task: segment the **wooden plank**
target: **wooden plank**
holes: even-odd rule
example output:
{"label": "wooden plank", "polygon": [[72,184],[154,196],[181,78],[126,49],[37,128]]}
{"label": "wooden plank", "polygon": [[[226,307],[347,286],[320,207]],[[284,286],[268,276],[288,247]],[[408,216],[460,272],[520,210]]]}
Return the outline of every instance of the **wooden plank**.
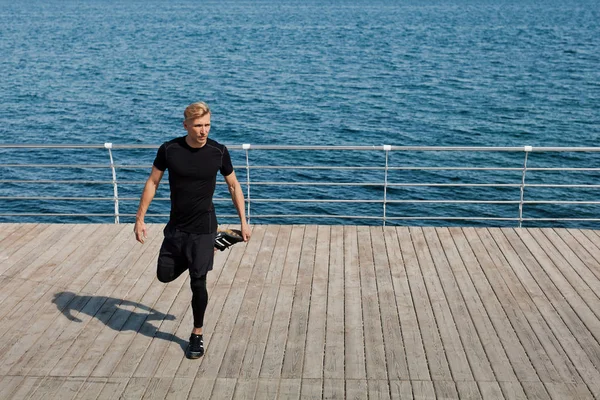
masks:
{"label": "wooden plank", "polygon": [[[121,359],[112,372],[112,377],[128,377],[133,376],[134,371],[139,367],[144,355],[148,351],[152,339],[157,335],[163,336],[160,329],[162,320],[159,319],[155,321],[156,326],[149,322],[152,314],[145,315],[145,320],[138,330],[136,334],[129,337],[129,342],[127,346],[127,350],[123,353]],[[160,313],[158,318],[164,315],[164,311],[170,309],[177,295],[187,280],[179,278],[178,282],[174,282],[166,286],[153,308]],[[154,369],[146,364],[140,372],[143,375],[149,375],[153,373]]]}
{"label": "wooden plank", "polygon": [[127,385],[129,381],[127,378],[108,378],[100,393],[97,398],[97,400],[111,400],[116,398],[120,398]]}
{"label": "wooden plank", "polygon": [[323,398],[326,399],[333,399],[331,400],[344,399],[345,397],[345,383],[343,379],[324,379],[323,386]]}
{"label": "wooden plank", "polygon": [[294,291],[294,286],[286,285],[281,287],[278,294],[271,328],[269,334],[260,372],[260,378],[276,378],[281,376],[281,371],[286,347],[288,328],[293,303]]}
{"label": "wooden plank", "polygon": [[414,400],[429,400],[437,398],[435,392],[433,382],[429,381],[415,381],[411,381],[413,390],[413,396]]}
{"label": "wooden plank", "polygon": [[192,387],[194,380],[190,378],[185,378],[175,377],[172,381],[166,396],[165,395],[165,400],[184,400],[188,399],[188,396]]}
{"label": "wooden plank", "polygon": [[345,297],[344,301],[345,307],[345,348],[345,369],[346,379],[367,379],[366,371],[364,341],[362,303],[360,281],[360,271],[358,261],[358,235],[356,226],[344,226],[344,273]]}
{"label": "wooden plank", "polygon": [[130,378],[123,392],[119,397],[119,399],[130,400],[134,400],[141,399],[148,388],[150,382],[150,378]]}
{"label": "wooden plank", "polygon": [[237,381],[235,378],[219,378],[216,379],[212,394],[211,399],[220,400],[225,400],[232,399],[235,389]]}
{"label": "wooden plank", "polygon": [[507,289],[501,282],[490,282],[484,271],[493,271],[495,267],[487,254],[487,251],[474,231],[468,228],[460,230],[453,228],[450,229],[465,265],[483,303],[487,313],[510,361],[515,373],[519,380],[535,381],[539,379],[524,348],[515,332],[510,320],[507,316],[501,302],[506,296],[501,299],[496,295],[496,288],[491,285],[498,286],[497,290],[502,290],[502,293],[506,293]]}
{"label": "wooden plank", "polygon": [[301,256],[303,239],[305,232],[305,226],[301,225],[302,226],[293,226],[288,249],[284,266],[281,282],[282,285],[296,285]]}
{"label": "wooden plank", "polygon": [[[495,376],[468,308],[450,263],[461,263],[455,250],[447,254],[440,240],[439,234],[446,238],[447,230],[433,229],[424,229],[423,232],[431,253],[433,263],[436,269],[440,284],[443,289],[449,310],[454,317],[456,328],[464,351],[468,360],[468,364],[464,364],[465,360],[459,355],[455,362],[456,366],[454,368],[458,370],[462,368],[462,373],[453,370],[453,375],[456,381],[462,380],[467,381],[475,380],[489,381],[494,380]],[[434,275],[433,270],[430,275]],[[472,286],[468,287],[472,290]]]}
{"label": "wooden plank", "polygon": [[[155,376],[160,377],[175,377],[188,379],[193,382],[193,377],[191,375],[196,373],[199,363],[193,363],[184,356],[189,342],[190,330],[190,323],[193,319],[191,304],[189,302],[185,312],[179,319],[179,324],[174,334],[173,340],[167,342],[167,347],[165,353],[156,370]],[[181,375],[178,375],[178,371],[181,366],[183,360],[190,361],[187,365],[187,370],[181,369]],[[191,299],[191,294],[188,294],[188,298]]]}
{"label": "wooden plank", "polygon": [[481,397],[473,397],[476,398],[483,398],[483,400],[490,400],[503,399],[505,398],[498,382],[484,381],[478,383],[481,390]]}
{"label": "wooden plank", "polygon": [[256,379],[237,379],[237,381],[233,398],[235,400],[251,400],[255,399],[255,395],[257,390],[258,382]]}
{"label": "wooden plank", "polygon": [[25,377],[21,376],[5,376],[0,379],[0,399],[10,399],[12,394],[23,381]]}
{"label": "wooden plank", "polygon": [[4,336],[3,334],[10,331],[14,326],[18,326],[18,321],[27,318],[31,314],[26,311],[31,311],[33,305],[37,303],[41,298],[45,296],[49,299],[48,291],[52,289],[52,286],[42,282],[34,282],[23,280],[19,278],[7,278],[2,283],[0,292],[5,293],[7,297],[4,302],[0,305],[0,321],[3,321],[0,325],[0,335]]}
{"label": "wooden plank", "polygon": [[357,227],[358,241],[358,247],[362,298],[364,339],[367,379],[383,379],[387,378],[386,362],[381,322],[380,310],[372,247],[369,227],[363,226]]}
{"label": "wooden plank", "polygon": [[21,229],[24,224],[20,223],[0,223],[0,247],[3,240],[19,229]]}
{"label": "wooden plank", "polygon": [[320,379],[302,379],[301,396],[301,400],[318,400],[322,399],[322,391],[323,381]]}
{"label": "wooden plank", "polygon": [[[401,251],[398,234],[409,235],[407,230],[398,233],[395,228],[389,227],[384,230],[386,249],[389,260],[390,272],[395,295],[395,303],[398,310],[398,319],[400,326],[400,331],[404,347],[405,356],[409,377],[418,380],[430,380],[429,369],[417,318],[402,252]],[[396,358],[392,358],[392,365],[397,362],[400,366],[401,361]],[[401,367],[396,375],[403,375],[405,370]],[[386,346],[389,346],[390,340],[386,339]]]}
{"label": "wooden plank", "polygon": [[575,241],[580,245],[591,255],[592,259],[586,262],[588,268],[597,276],[600,272],[600,238],[596,235],[585,234],[588,231],[573,229],[557,229],[556,231],[573,249],[576,245],[572,242]]}
{"label": "wooden plank", "polygon": [[453,381],[434,381],[434,388],[436,393],[436,397],[442,399],[459,399],[455,384]]}
{"label": "wooden plank", "polygon": [[[44,312],[47,308],[53,293],[49,293],[53,285],[60,286],[67,286],[61,281],[57,281],[57,276],[52,276],[42,275],[42,279],[38,278],[34,280],[22,273],[19,277],[19,280],[14,280],[15,284],[26,282],[18,292],[20,297],[24,290],[29,289],[29,291],[15,307],[10,310],[3,318],[3,323],[0,327],[0,336],[4,336],[6,340],[5,344],[8,344],[9,339],[5,333],[14,326],[17,321],[21,321],[21,324],[29,325],[28,321],[39,317],[40,313]],[[58,246],[53,246],[53,250],[45,253],[29,266],[37,267],[47,265],[52,265],[63,264],[73,250],[77,248],[77,245],[80,241],[75,240],[75,236],[80,234],[83,226],[75,228],[65,236],[70,241],[58,243]],[[31,289],[36,282],[40,283],[31,296]],[[31,310],[37,310],[33,314]],[[9,305],[5,303],[5,308]]]}
{"label": "wooden plank", "polygon": [[276,399],[278,398],[279,383],[279,379],[258,379],[258,383],[255,397],[254,398],[258,400],[265,399],[263,400]]}
{"label": "wooden plank", "polygon": [[[344,327],[345,323],[344,308],[344,258],[343,226],[333,226],[331,229],[329,261],[329,273],[327,294],[326,335],[325,345],[323,375],[325,379],[324,390],[327,394],[327,384],[333,379],[341,380],[342,393],[344,385],[343,380],[345,377],[344,372]],[[338,384],[334,384],[335,387],[330,389],[333,393],[337,393]]]}
{"label": "wooden plank", "polygon": [[[19,251],[24,246],[31,242],[39,233],[45,227],[38,224],[24,224],[0,242],[0,261],[8,260],[10,256]],[[5,269],[0,269],[0,275],[4,275]]]}
{"label": "wooden plank", "polygon": [[[584,265],[584,268],[588,271],[584,272],[587,277],[593,276],[594,285],[597,287],[600,276],[600,250],[579,231],[566,229],[554,229],[552,232],[554,238],[560,238],[568,247],[570,251],[576,254]],[[549,232],[545,231],[547,237],[549,237]]]}
{"label": "wooden plank", "polygon": [[590,392],[585,384],[561,383],[547,382],[545,386],[552,400],[576,399],[581,400],[593,400],[594,398]]}
{"label": "wooden plank", "polygon": [[248,332],[251,332],[256,319],[257,313],[263,290],[264,282],[268,269],[275,245],[279,228],[276,226],[269,226],[265,233],[257,255],[252,268],[250,277],[247,285],[244,289],[240,288],[240,291],[244,290],[243,298],[234,324],[231,330],[231,336],[219,370],[218,377],[239,377],[241,366],[248,343]]}
{"label": "wooden plank", "polygon": [[308,379],[322,379],[323,372],[327,311],[328,283],[329,272],[330,232],[330,226],[319,226],[318,228],[315,261],[314,265],[308,321],[304,359],[303,378]]}
{"label": "wooden plank", "polygon": [[368,387],[366,379],[353,379],[351,380],[346,380],[346,400],[368,400]]}
{"label": "wooden plank", "polygon": [[[560,358],[555,345],[556,343],[550,330],[545,321],[541,318],[540,313],[523,284],[515,275],[513,270],[507,260],[507,255],[502,253],[494,239],[486,229],[478,229],[477,233],[481,241],[486,248],[489,259],[493,264],[485,272],[494,289],[504,306],[505,311],[516,333],[539,377],[543,381],[560,381],[560,375],[554,366],[549,352]],[[512,252],[509,247],[504,247],[509,257]]]}
{"label": "wooden plank", "polygon": [[[585,368],[586,364],[592,363],[597,370],[600,365],[600,355],[596,350],[597,342],[591,331],[594,326],[598,324],[598,320],[572,287],[556,269],[553,262],[536,242],[533,237],[523,230],[515,231],[524,245],[520,247],[528,257],[527,266],[546,294],[570,331],[579,344],[569,348],[580,353],[577,349],[580,345],[587,357],[578,356],[570,359],[578,366],[578,371],[586,383],[592,387],[600,388],[596,374],[589,375],[595,369]],[[570,341],[570,335],[561,337],[562,341]]]}
{"label": "wooden plank", "polygon": [[[83,315],[79,315],[80,319],[84,321],[85,325],[81,330],[80,334],[76,337],[69,348],[52,369],[51,375],[58,376],[62,376],[70,374],[86,353],[93,347],[98,345],[97,339],[105,326],[118,329],[122,326],[114,316],[125,307],[131,308],[136,303],[126,299],[128,295],[136,292],[136,286],[143,284],[142,278],[154,274],[154,261],[157,254],[152,248],[152,251],[145,252],[135,263],[128,272],[128,275],[122,279],[119,286],[109,295],[113,297],[97,296],[91,300],[104,301],[90,319]],[[100,292],[110,294],[101,288]],[[93,314],[89,311],[88,315]]]}
{"label": "wooden plank", "polygon": [[[17,329],[12,328],[10,340],[7,338],[4,349],[0,351],[3,362],[0,366],[0,370],[5,373],[18,363],[21,366],[14,370],[13,374],[19,374],[23,365],[23,360],[20,358],[27,352],[33,354],[31,347],[41,343],[43,347],[48,343],[42,339],[42,332],[49,337],[61,331],[64,326],[65,321],[61,319],[57,320],[56,317],[63,306],[76,307],[82,307],[85,303],[85,299],[76,296],[72,293],[64,292],[54,295],[54,301],[48,302],[33,313],[28,313],[28,317],[35,318],[35,324],[29,324],[27,318],[20,320],[20,324]],[[69,255],[69,258],[77,257],[81,260],[88,249],[93,243],[86,243],[86,245],[78,248],[75,252]],[[64,294],[65,299],[72,300],[76,302],[75,304],[63,303],[60,298]],[[57,272],[57,276],[60,276],[66,272]],[[71,276],[75,276],[78,274],[70,271]]]}
{"label": "wooden plank", "polygon": [[13,391],[11,399],[28,399],[32,396],[44,379],[43,377],[24,377],[19,386]]}
{"label": "wooden plank", "polygon": [[[453,379],[457,381],[470,381],[474,379],[461,338],[456,326],[464,322],[454,316],[443,288],[433,258],[434,257],[438,260],[442,256],[435,228],[415,228],[410,229],[419,264],[421,269],[434,315]],[[446,264],[441,268],[447,268]],[[484,358],[483,362],[488,361]]]}
{"label": "wooden plank", "polygon": [[[461,294],[464,300],[474,326],[484,348],[490,364],[497,379],[505,381],[516,380],[514,373],[509,361],[480,297],[466,268],[455,244],[452,236],[448,228],[440,228],[437,231],[440,242],[456,280],[457,289]],[[489,376],[489,372],[486,368],[476,373],[477,367],[485,368],[486,364],[482,358],[478,358],[479,363],[473,365],[474,376],[478,377],[480,373],[485,376]],[[481,357],[481,353],[477,349],[477,357]],[[465,324],[468,324],[468,319],[465,319]],[[464,241],[462,245],[467,245]]]}
{"label": "wooden plank", "polygon": [[[379,227],[371,227],[373,253],[375,272],[381,317],[381,323],[387,372],[388,378],[394,380],[409,379],[408,366],[406,360],[406,350],[403,341],[395,290],[393,285],[391,268],[387,248],[399,245],[396,239],[389,243],[388,237],[384,231],[395,233],[394,228],[390,227],[385,228]],[[392,260],[397,255],[392,251]]]}
{"label": "wooden plank", "polygon": [[67,377],[62,385],[59,389],[54,395],[55,399],[67,400],[75,398],[85,382],[85,378],[79,377]]}
{"label": "wooden plank", "polygon": [[154,308],[156,302],[167,285],[160,285],[157,280],[154,285],[150,286],[140,301],[140,306],[131,311],[125,311],[118,316],[118,323],[124,322],[116,331],[107,326],[101,333],[102,337],[102,342],[94,351],[92,354],[105,350],[104,355],[100,358],[93,360],[87,354],[78,365],[76,368],[79,370],[81,364],[86,367],[86,373],[90,368],[94,368],[89,374],[90,376],[99,377],[111,376],[112,372],[116,367],[126,352],[129,345],[136,336],[137,331],[146,323],[147,314],[143,313],[142,305],[145,307]]}
{"label": "wooden plank", "polygon": [[510,400],[527,400],[527,397],[520,383],[521,382],[499,382],[503,394],[505,399]]}
{"label": "wooden plank", "polygon": [[[133,376],[140,377],[150,377],[154,376],[158,365],[157,361],[165,359],[163,356],[170,343],[174,343],[181,347],[187,346],[187,338],[178,337],[174,333],[182,322],[181,316],[185,314],[190,305],[191,295],[189,288],[189,277],[186,278],[180,287],[174,286],[175,299],[166,313],[165,318],[160,321],[156,321],[155,324],[160,324],[153,336],[147,350],[141,359]],[[182,355],[180,351],[178,358]],[[147,333],[150,335],[151,331]]]}
{"label": "wooden plank", "polygon": [[301,379],[280,379],[279,398],[281,400],[300,400],[301,383]]}
{"label": "wooden plank", "polygon": [[251,331],[250,336],[252,340],[247,341],[247,345],[241,367],[239,376],[243,378],[258,378],[270,331],[281,279],[289,241],[292,229],[291,226],[284,226],[280,228],[269,266],[269,270],[266,277],[265,284],[256,315]]}
{"label": "wooden plank", "polygon": [[293,378],[301,376],[303,368],[306,343],[306,338],[308,322],[308,315],[311,292],[311,284],[315,260],[317,229],[316,225],[306,226],[302,247],[299,266],[299,270],[288,331],[288,338],[285,351],[281,375],[284,378]]}
{"label": "wooden plank", "polygon": [[171,385],[173,378],[170,377],[166,378],[151,378],[147,388],[143,396],[143,399],[149,399],[164,400],[168,392]]}
{"label": "wooden plank", "polygon": [[497,392],[494,392],[494,396],[482,397],[478,387],[477,382],[473,381],[464,381],[462,382],[456,382],[456,388],[460,399],[471,400],[480,400],[485,399],[496,400],[503,399],[502,393],[499,386],[496,382],[481,382],[482,386],[486,386],[486,388],[492,384],[497,388]]}
{"label": "wooden plank", "polygon": [[387,380],[377,380],[371,379],[367,381],[368,385],[368,394],[369,400],[391,400],[390,392],[390,388]]}
{"label": "wooden plank", "polygon": [[32,395],[29,399],[32,400],[37,400],[57,398],[56,393],[67,379],[63,377],[45,377]]}
{"label": "wooden plank", "polygon": [[[132,288],[123,299],[120,304],[107,304],[107,314],[113,311],[106,323],[91,325],[96,328],[83,333],[82,342],[89,344],[73,369],[84,375],[90,375],[100,362],[105,366],[100,368],[100,373],[96,376],[107,376],[118,361],[120,356],[117,352],[110,350],[113,342],[117,336],[130,329],[138,329],[142,322],[138,312],[148,307],[151,308],[165,286],[160,285],[155,277],[156,272],[152,261],[149,261],[141,275],[132,274],[130,282]],[[155,256],[157,251],[154,247],[148,247],[147,253]],[[143,262],[138,267],[143,268]],[[63,368],[68,369],[67,364]]]}
{"label": "wooden plank", "polygon": [[528,399],[533,400],[551,400],[544,386],[541,382],[536,382],[522,381],[521,383]]}
{"label": "wooden plank", "polygon": [[62,225],[54,224],[49,225],[42,225],[20,238],[23,244],[12,244],[17,249],[9,255],[4,255],[0,256],[0,275],[9,276],[15,276],[24,268],[34,260],[49,247],[53,244],[53,239],[57,239],[57,234],[63,234],[69,228]]}
{"label": "wooden plank", "polygon": [[413,395],[412,386],[410,381],[406,381],[390,380],[390,392],[392,400],[413,400]]}
{"label": "wooden plank", "polygon": [[188,397],[191,400],[205,400],[211,398],[211,394],[215,385],[215,379],[209,378],[197,377],[194,381]]}
{"label": "wooden plank", "polygon": [[[451,380],[452,378],[442,341],[439,335],[439,330],[435,318],[432,307],[419,263],[416,246],[423,243],[415,243],[412,239],[413,231],[400,226],[397,230],[404,262],[411,291],[418,321],[418,325],[427,357],[429,368],[432,379],[437,380]],[[412,360],[408,359],[409,365]]]}
{"label": "wooden plank", "polygon": [[107,378],[88,378],[83,385],[78,394],[76,398],[83,400],[95,400],[99,395],[107,381]]}
{"label": "wooden plank", "polygon": [[[119,284],[123,281],[124,275],[121,268],[127,268],[129,263],[135,264],[143,254],[140,246],[123,260],[117,267],[113,269],[114,273],[102,280],[102,285],[97,289],[98,296],[80,295],[76,296],[70,306],[74,312],[73,317],[78,319],[74,323],[67,318],[59,318],[46,332],[52,329],[56,334],[44,333],[44,346],[49,346],[46,350],[40,352],[43,356],[38,356],[35,362],[27,361],[31,367],[28,373],[36,375],[45,375],[53,371],[53,375],[59,374],[66,375],[71,370],[73,364],[72,356],[80,357],[81,352],[71,353],[67,352],[76,340],[86,329],[90,321],[101,320],[107,321],[114,312],[117,304],[122,303],[120,296],[126,294],[132,285],[127,285],[118,292]],[[58,368],[53,368],[64,358],[63,364]],[[85,348],[78,346],[74,350]],[[117,298],[109,297],[116,294]],[[76,304],[83,304],[82,307]],[[63,367],[64,363],[69,364]],[[147,265],[147,261],[142,264]],[[34,354],[39,352],[34,350]],[[99,313],[102,309],[103,313]]]}
{"label": "wooden plank", "polygon": [[286,378],[292,378],[301,376],[302,372],[306,345],[306,334],[308,323],[308,313],[310,301],[311,289],[310,285],[298,285],[295,289],[291,315],[290,316],[287,341],[282,366],[281,377]]}
{"label": "wooden plank", "polygon": [[287,257],[288,251],[291,245],[291,236],[293,227],[290,225],[281,225],[278,232],[275,245],[266,278],[265,279],[265,284],[267,285],[271,284],[276,285],[280,284],[283,276],[285,261]]}
{"label": "wooden plank", "polygon": [[[600,290],[600,282],[596,276],[590,271],[580,258],[587,252],[583,251],[579,254],[575,254],[551,229],[528,229],[531,235],[545,251],[556,267],[573,288],[575,288],[580,297],[584,300],[594,314],[600,325],[600,299],[598,293]],[[600,331],[598,331],[597,340],[600,340]]]}
{"label": "wooden plank", "polygon": [[[557,308],[561,307],[562,299],[554,286],[549,280],[525,245],[516,234],[514,230],[504,229],[505,230],[491,229],[490,231],[501,251],[509,262],[514,272],[532,298],[533,303],[537,306],[537,310],[531,310],[532,306],[522,305],[523,309],[529,311],[528,318],[534,322],[532,326],[542,341],[553,364],[563,380],[577,382],[582,382],[578,370],[586,371],[591,365],[574,339],[568,327],[557,312]],[[600,375],[595,378],[588,377],[587,380],[600,381]],[[589,372],[583,372],[584,375],[589,375]]]}

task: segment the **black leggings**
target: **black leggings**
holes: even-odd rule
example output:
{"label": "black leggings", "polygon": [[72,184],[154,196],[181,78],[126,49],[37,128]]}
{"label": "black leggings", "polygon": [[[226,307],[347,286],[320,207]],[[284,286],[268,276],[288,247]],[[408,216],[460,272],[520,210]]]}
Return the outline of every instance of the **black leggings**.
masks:
{"label": "black leggings", "polygon": [[206,275],[204,275],[199,278],[191,278],[192,299],[191,303],[193,312],[194,322],[194,328],[203,328],[204,317],[208,302],[208,295],[206,283]]}

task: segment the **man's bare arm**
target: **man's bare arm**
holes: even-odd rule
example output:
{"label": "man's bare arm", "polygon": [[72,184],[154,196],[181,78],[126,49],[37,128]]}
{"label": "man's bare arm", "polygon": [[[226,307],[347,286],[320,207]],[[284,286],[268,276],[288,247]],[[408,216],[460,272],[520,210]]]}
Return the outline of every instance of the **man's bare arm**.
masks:
{"label": "man's bare arm", "polygon": [[251,233],[249,225],[247,223],[245,213],[245,204],[243,192],[240,184],[236,176],[234,171],[229,176],[225,176],[225,180],[228,186],[229,191],[231,195],[232,201],[237,211],[241,224],[241,230],[244,241],[248,241],[250,239]]}
{"label": "man's bare arm", "polygon": [[147,211],[157,191],[160,182],[164,174],[164,172],[153,166],[151,173],[146,183],[140,199],[138,210],[136,216],[136,221],[134,227],[134,231],[136,238],[136,240],[143,244],[147,234],[146,226],[144,220]]}

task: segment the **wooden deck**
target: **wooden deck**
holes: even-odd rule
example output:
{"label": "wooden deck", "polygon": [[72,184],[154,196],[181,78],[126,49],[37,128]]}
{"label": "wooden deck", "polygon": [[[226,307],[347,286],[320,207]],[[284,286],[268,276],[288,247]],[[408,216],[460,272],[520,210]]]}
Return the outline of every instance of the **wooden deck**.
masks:
{"label": "wooden deck", "polygon": [[155,279],[155,264],[162,237],[162,225],[151,225],[147,244],[135,243],[131,225],[1,224],[0,229],[0,399],[116,399],[518,399],[599,399],[600,393],[600,232],[558,229],[511,229],[254,225],[252,240],[217,254],[214,271],[209,276],[209,300],[205,329],[206,356],[198,360],[187,360],[183,354],[191,328],[190,283],[183,277],[165,286]]}

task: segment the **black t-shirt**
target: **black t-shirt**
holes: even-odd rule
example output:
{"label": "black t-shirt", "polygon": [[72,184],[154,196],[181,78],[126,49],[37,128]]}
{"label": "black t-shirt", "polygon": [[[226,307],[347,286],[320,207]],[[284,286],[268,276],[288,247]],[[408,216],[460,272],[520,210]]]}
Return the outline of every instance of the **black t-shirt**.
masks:
{"label": "black t-shirt", "polygon": [[226,147],[211,139],[207,139],[207,143],[202,148],[192,148],[186,143],[185,136],[171,140],[161,145],[154,161],[154,166],[162,171],[168,170],[171,198],[170,224],[180,230],[192,233],[212,233],[216,231],[217,222],[212,199],[216,185],[216,175],[219,170],[223,176],[227,176],[234,172],[229,153]]}

